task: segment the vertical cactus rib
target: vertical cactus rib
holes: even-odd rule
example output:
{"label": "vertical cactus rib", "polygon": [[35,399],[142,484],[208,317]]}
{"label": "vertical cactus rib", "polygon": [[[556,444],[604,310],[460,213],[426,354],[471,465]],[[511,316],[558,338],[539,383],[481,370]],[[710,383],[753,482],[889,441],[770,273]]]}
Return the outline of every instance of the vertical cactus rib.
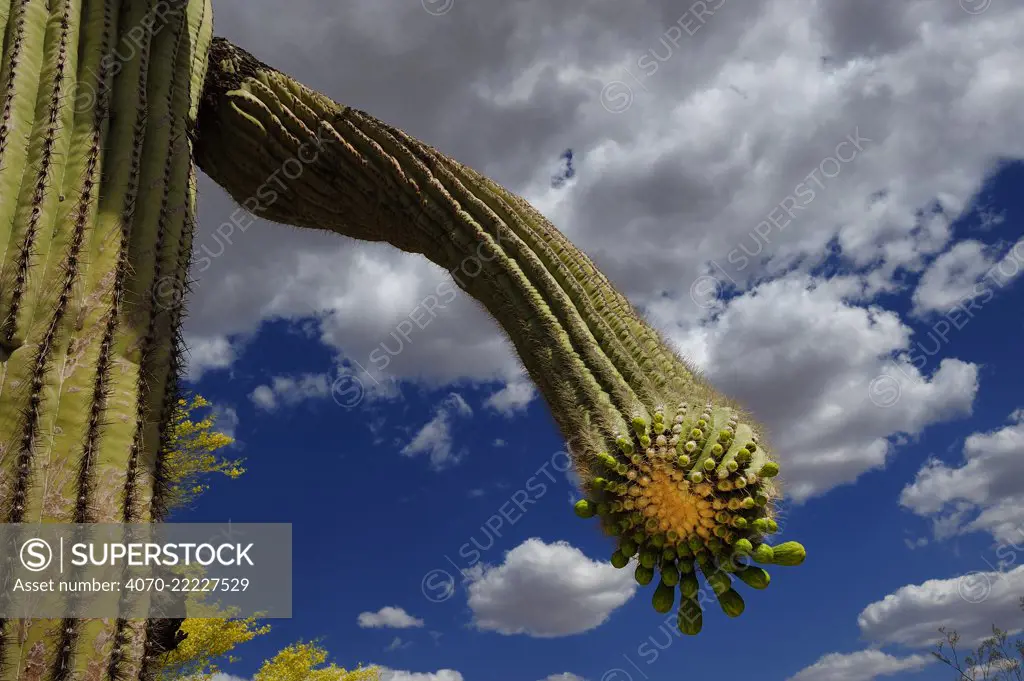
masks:
{"label": "vertical cactus rib", "polygon": [[[60,494],[61,499],[71,498],[74,510],[70,514],[74,522],[88,522],[93,490],[92,462],[97,446],[96,435],[105,400],[104,381],[110,370],[108,356],[92,354],[96,326],[86,326],[94,276],[105,277],[103,262],[89,247],[99,233],[99,193],[105,161],[103,141],[109,137],[114,58],[120,13],[116,0],[106,0],[102,3],[89,3],[83,17],[84,26],[102,25],[101,38],[95,46],[83,40],[86,72],[95,73],[95,83],[86,91],[95,101],[90,122],[88,115],[76,129],[77,144],[72,144],[72,158],[85,157],[84,168],[77,170],[70,162],[65,194],[78,197],[66,219],[58,209],[57,221],[66,220],[74,225],[73,250],[75,260],[81,262],[83,284],[77,288],[85,295],[75,296],[76,322],[73,333],[78,337],[68,345],[65,364],[72,367],[80,362],[96,367],[93,375],[83,372],[68,377],[62,389],[69,396],[57,407],[58,425],[50,448],[58,461],[66,452],[69,460],[61,461],[61,468],[75,470],[73,459],[81,443],[84,451],[78,456],[77,473],[67,492]],[[59,624],[63,639],[58,649],[51,676],[53,681],[63,681],[101,667],[107,641],[111,636],[112,625],[104,621],[66,618]],[[75,96],[76,108],[84,98]],[[89,80],[79,80],[80,85],[89,86]]]}
{"label": "vertical cactus rib", "polygon": [[12,369],[18,358],[8,360],[15,348],[7,342],[5,330],[11,324],[9,309],[14,287],[12,272],[17,264],[11,257],[11,248],[17,248],[13,222],[19,202],[10,198],[19,196],[29,150],[28,140],[35,119],[34,106],[41,74],[42,53],[48,10],[43,0],[19,0],[12,7],[5,27],[3,60],[0,66],[0,79],[5,85],[2,110],[0,114],[0,198],[0,260],[0,360],[4,361],[0,375],[0,432],[8,436],[0,440],[0,519],[6,518],[14,503],[15,488],[25,489],[30,473],[28,462],[15,454],[15,444],[10,438],[19,422],[16,417],[19,406],[13,399],[7,399],[11,390],[4,391],[4,386],[25,381],[23,361],[21,375]]}
{"label": "vertical cactus rib", "polygon": [[194,200],[197,190],[197,180],[193,167],[190,171],[187,181],[187,202],[184,207],[183,222],[177,249],[177,260],[173,265],[175,276],[170,284],[170,295],[173,302],[166,320],[166,332],[173,335],[173,342],[168,351],[166,366],[167,381],[159,417],[156,450],[157,454],[154,465],[153,474],[154,479],[152,500],[150,505],[152,520],[163,520],[168,512],[167,499],[171,484],[167,467],[171,432],[168,426],[180,394],[179,377],[181,373],[184,342],[180,332],[184,311],[184,303],[188,290],[187,272],[191,263],[192,243],[196,225]]}
{"label": "vertical cactus rib", "polygon": [[172,30],[158,36],[152,59],[174,65],[157,80],[152,81],[149,94],[150,108],[142,178],[142,191],[135,218],[137,223],[155,225],[155,229],[133,231],[130,249],[132,262],[140,259],[135,253],[152,252],[156,255],[145,270],[136,269],[133,294],[136,300],[134,323],[142,334],[131,351],[139,366],[136,390],[139,396],[136,410],[128,473],[124,490],[123,521],[134,522],[150,520],[160,437],[158,418],[162,412],[173,331],[168,323],[180,301],[173,298],[178,286],[174,270],[178,267],[180,242],[185,214],[185,198],[189,188],[189,156],[180,152],[187,148],[188,138],[184,133],[188,125],[190,73],[183,73],[182,65],[192,62],[190,45],[194,40],[187,13],[182,12]]}
{"label": "vertical cactus rib", "polygon": [[[85,5],[81,21],[86,30],[82,44],[84,56],[80,71],[87,75],[79,80],[79,91],[85,90],[95,101],[94,106],[76,116],[71,132],[72,139],[61,192],[65,199],[57,208],[53,233],[55,241],[68,241],[67,254],[59,268],[50,261],[43,270],[43,279],[49,281],[61,275],[64,279],[55,301],[49,297],[49,291],[41,291],[33,308],[41,320],[50,308],[63,315],[67,312],[69,324],[62,331],[68,336],[54,352],[53,362],[61,368],[55,383],[56,396],[49,442],[38,448],[37,457],[47,462],[47,470],[41,475],[44,487],[53,491],[53,501],[45,500],[39,516],[82,518],[88,507],[92,477],[78,452],[88,432],[88,417],[93,410],[90,386],[95,384],[95,377],[74,370],[91,348],[95,327],[82,328],[82,294],[89,290],[92,257],[88,250],[89,235],[96,232],[99,187],[104,153],[102,142],[108,130],[111,85],[110,62],[116,36],[116,4],[113,0]],[[63,321],[55,315],[47,327],[57,329]],[[98,367],[97,374],[102,375],[104,368]],[[66,228],[70,233],[65,237],[61,236]]]}
{"label": "vertical cactus rib", "polygon": [[[52,228],[52,238],[45,241],[39,264],[43,281],[58,281],[56,301],[48,300],[37,323],[32,316],[32,303],[25,304],[26,340],[32,342],[42,330],[32,365],[33,398],[25,416],[21,460],[42,460],[42,495],[28,498],[19,520],[43,520],[48,512],[57,518],[64,517],[65,507],[77,497],[84,498],[85,490],[71,487],[65,495],[63,475],[72,468],[59,450],[51,462],[52,447],[61,434],[60,417],[64,415],[71,426],[81,412],[60,397],[65,397],[64,369],[74,341],[68,338],[68,327],[63,323],[69,308],[74,306],[73,293],[82,272],[82,245],[93,213],[103,132],[107,115],[104,94],[109,87],[102,67],[93,82],[86,83],[99,94],[94,109],[76,117],[76,107],[66,107],[67,93],[62,91],[65,80],[70,88],[75,82],[76,56],[70,49],[72,27],[86,26],[82,43],[86,68],[99,65],[111,46],[115,27],[112,20],[113,0],[102,5],[94,4],[80,18],[77,14],[82,8],[65,1],[59,23],[60,35],[53,89],[43,119],[48,125],[44,138],[43,159],[32,198],[27,240],[41,229],[40,223]],[[44,656],[49,658],[47,679],[66,681],[72,674],[82,623],[68,618],[29,632],[28,642],[39,635],[34,645],[43,645]],[[60,193],[73,192],[75,199],[67,213],[52,204],[52,210],[44,210],[44,197],[57,133],[66,131],[67,143],[61,150],[69,160],[52,179]],[[37,441],[44,411],[50,413],[49,443]],[[12,298],[12,331],[17,328],[20,296]],[[48,382],[56,385],[41,399],[36,399]],[[40,289],[38,298],[46,299],[49,291]],[[23,267],[16,283],[25,283]],[[17,489],[16,498],[24,495],[24,489]],[[38,507],[28,503],[37,499]],[[56,364],[58,376],[52,376]]]}
{"label": "vertical cactus rib", "polygon": [[[523,199],[427,145],[361,111],[337,103],[305,87],[221,38],[212,46],[196,141],[197,163],[239,203],[261,217],[288,224],[326,230],[369,241],[386,241],[406,251],[422,254],[451,273],[458,286],[480,301],[501,325],[548,404],[570,450],[587,495],[575,508],[582,517],[598,516],[605,533],[622,538],[611,562],[621,568],[639,551],[642,567],[636,572],[639,583],[651,584],[656,567],[663,573],[653,602],[659,612],[673,606],[675,587],[681,588],[679,627],[686,634],[697,634],[702,621],[694,590],[696,560],[727,614],[737,617],[745,609],[741,596],[727,587],[728,575],[746,568],[749,561],[793,566],[803,560],[803,547],[782,545],[778,559],[765,538],[777,529],[773,519],[778,465],[771,459],[763,431],[738,403],[719,393],[650,326],[592,262]],[[261,188],[311,145],[319,152],[280,183],[277,201],[258,200]],[[767,585],[766,578],[751,572],[750,582]]]}
{"label": "vertical cactus rib", "polygon": [[[114,91],[129,102],[117,109],[133,113],[110,123],[108,134],[113,153],[104,167],[103,186],[109,188],[99,199],[96,227],[89,248],[89,262],[93,275],[84,296],[79,329],[103,329],[96,351],[96,370],[91,386],[82,386],[91,392],[88,421],[78,465],[78,495],[74,512],[75,523],[113,522],[119,519],[110,511],[114,495],[108,483],[97,496],[96,460],[101,439],[110,424],[104,422],[111,397],[114,393],[114,344],[119,327],[125,282],[129,265],[126,245],[130,237],[135,200],[138,190],[145,116],[147,102],[145,90],[148,71],[151,34],[145,33],[138,45],[138,57],[123,65],[115,77]],[[148,4],[130,3],[121,7],[119,23],[136,27],[155,5],[152,0]],[[129,101],[136,94],[136,102]],[[114,94],[105,92],[107,98]]]}
{"label": "vertical cactus rib", "polygon": [[196,61],[196,46],[208,45],[211,38],[206,13],[210,10],[206,3],[190,5],[183,16],[181,37],[175,57],[181,64],[192,64],[189,68],[176,69],[171,94],[172,125],[169,129],[168,147],[170,154],[167,165],[170,181],[166,184],[158,225],[158,234],[166,234],[167,244],[159,269],[161,276],[154,279],[151,296],[158,308],[150,319],[149,335],[166,340],[158,346],[153,346],[150,358],[157,384],[164,387],[153,399],[153,410],[157,417],[150,428],[151,443],[145,450],[154,454],[149,472],[153,480],[146,521],[161,520],[166,513],[166,494],[168,487],[166,464],[170,432],[167,428],[179,397],[178,381],[183,343],[180,330],[188,284],[188,269],[191,259],[195,220],[197,181],[190,151],[191,139],[198,103],[198,86],[192,78]]}
{"label": "vertical cactus rib", "polygon": [[35,118],[34,109],[42,73],[43,49],[49,12],[46,0],[19,0],[11,9],[5,28],[3,61],[0,65],[0,82],[4,83],[3,106],[0,115],[0,196],[7,197],[0,204],[0,346],[10,352],[4,331],[10,325],[9,313],[10,299],[13,295],[14,265],[7,252],[18,245],[13,232],[14,213],[20,202],[10,199],[19,195],[29,151],[28,141]]}
{"label": "vertical cactus rib", "polygon": [[137,268],[129,289],[133,301],[132,322],[136,337],[127,349],[130,362],[138,367],[133,392],[136,396],[128,461],[123,491],[122,522],[138,522],[145,513],[144,506],[147,501],[143,489],[150,482],[146,471],[146,431],[154,410],[153,394],[156,389],[151,375],[152,355],[157,339],[153,332],[157,317],[160,312],[154,292],[160,285],[162,262],[166,255],[163,249],[167,226],[165,208],[170,188],[173,155],[168,147],[175,124],[172,99],[179,62],[179,42],[188,35],[179,16],[170,29],[155,36],[151,58],[152,62],[169,64],[169,68],[152,73],[148,82],[148,106],[139,197],[136,206],[128,249],[130,262],[144,262],[144,268]]}
{"label": "vertical cactus rib", "polygon": [[[41,270],[46,261],[34,256],[36,234],[50,225],[54,218],[59,189],[53,192],[53,185],[60,181],[63,169],[58,159],[66,158],[70,147],[74,112],[65,108],[63,102],[73,78],[69,78],[69,64],[75,57],[68,48],[73,28],[72,17],[73,4],[70,0],[57,5],[48,21],[44,51],[49,58],[45,59],[35,114],[35,125],[15,217],[15,233],[22,232],[14,257],[4,263],[13,265],[14,276],[10,292],[10,302],[1,332],[10,346],[19,345],[31,335],[33,349],[27,375],[31,394],[25,406],[18,441],[12,454],[17,462],[18,474],[9,502],[8,522],[19,522],[32,517],[31,507],[34,500],[27,495],[30,470],[38,467],[33,455],[44,411],[44,399],[49,407],[51,395],[47,385],[53,347],[62,340],[60,323],[66,310],[69,289],[74,280],[76,269],[73,263],[67,262],[68,270],[59,281],[50,282],[49,289],[62,291],[59,301],[53,305],[48,319],[31,330],[28,323],[32,319],[20,303],[36,289],[28,290],[29,265]],[[25,321],[20,338],[15,339],[20,317]],[[49,242],[45,243],[42,249],[49,253]]]}
{"label": "vertical cactus rib", "polygon": [[[2,34],[0,144],[0,520],[8,522],[110,522],[159,520],[169,404],[175,399],[183,298],[194,222],[196,185],[192,155],[192,135],[212,32],[211,0],[0,0]],[[0,680],[139,679],[154,672],[153,657],[176,632],[181,620],[0,620]],[[171,301],[157,302],[164,287],[172,293]]]}
{"label": "vertical cactus rib", "polygon": [[[48,20],[44,36],[43,65],[36,101],[36,125],[32,132],[30,147],[17,205],[21,210],[15,217],[15,225],[25,225],[20,235],[16,232],[18,254],[12,272],[6,268],[0,276],[0,288],[10,291],[10,301],[3,317],[3,326],[0,330],[9,346],[15,344],[20,314],[27,317],[30,313],[21,309],[26,294],[30,266],[46,261],[51,241],[44,238],[37,243],[37,236],[53,216],[58,197],[52,188],[60,182],[60,164],[54,161],[67,155],[70,143],[69,128],[74,117],[74,110],[63,105],[73,78],[68,76],[76,57],[69,49],[69,44],[76,36],[79,17],[72,15],[76,4],[70,0],[57,4]],[[9,286],[2,276],[13,274],[13,285]]]}
{"label": "vertical cactus rib", "polygon": [[[130,429],[127,425],[128,415],[136,411],[137,366],[124,360],[135,337],[126,319],[126,289],[131,267],[128,247],[135,224],[135,209],[139,191],[144,142],[147,128],[148,100],[147,88],[153,32],[147,30],[136,43],[137,57],[122,63],[115,82],[114,105],[118,111],[130,112],[112,121],[109,134],[112,151],[103,178],[105,190],[100,199],[99,221],[91,249],[91,259],[99,276],[93,278],[94,290],[87,295],[100,303],[87,309],[83,328],[104,328],[98,351],[98,367],[93,388],[93,403],[81,466],[92,479],[95,490],[92,508],[82,509],[90,522],[118,522],[122,519],[121,506],[126,475],[122,455],[130,449]],[[125,3],[121,9],[121,25],[128,27],[141,26],[146,16],[152,15],[160,0],[151,0],[147,3]]]}

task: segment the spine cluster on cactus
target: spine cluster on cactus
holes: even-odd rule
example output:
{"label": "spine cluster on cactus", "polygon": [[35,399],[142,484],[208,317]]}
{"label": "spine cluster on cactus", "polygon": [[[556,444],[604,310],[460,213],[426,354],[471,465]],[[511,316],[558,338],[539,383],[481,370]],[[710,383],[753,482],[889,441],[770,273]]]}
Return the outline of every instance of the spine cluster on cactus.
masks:
{"label": "spine cluster on cactus", "polygon": [[[0,110],[0,522],[149,522],[162,517],[166,426],[176,402],[181,304],[191,252],[196,183],[191,142],[212,31],[210,0],[0,0],[2,43]],[[176,622],[81,619],[0,621],[0,679],[144,678]]]}
{"label": "spine cluster on cactus", "polygon": [[[696,634],[695,563],[714,589],[724,610],[733,617],[743,611],[742,599],[729,585],[728,569],[749,584],[767,586],[767,574],[740,564],[748,557],[760,563],[795,564],[803,559],[803,547],[791,542],[772,549],[763,539],[777,529],[773,516],[779,465],[769,457],[762,433],[738,404],[717,392],[648,325],[586,255],[577,249],[526,201],[429,146],[363,112],[342,105],[312,91],[223,39],[214,39],[200,114],[196,148],[198,164],[242,205],[269,220],[333,231],[363,240],[386,241],[406,251],[420,253],[451,272],[457,284],[483,304],[504,329],[564,435],[589,497],[576,506],[580,516],[599,516],[605,531],[622,539],[611,563],[622,568],[638,554],[637,581],[649,584],[656,568],[663,575],[654,595],[656,609],[663,610],[677,586],[682,591],[681,628]],[[269,176],[298,158],[302,170],[280,188],[285,200],[265,202],[255,199]],[[317,153],[303,156],[301,150],[315,141]]]}

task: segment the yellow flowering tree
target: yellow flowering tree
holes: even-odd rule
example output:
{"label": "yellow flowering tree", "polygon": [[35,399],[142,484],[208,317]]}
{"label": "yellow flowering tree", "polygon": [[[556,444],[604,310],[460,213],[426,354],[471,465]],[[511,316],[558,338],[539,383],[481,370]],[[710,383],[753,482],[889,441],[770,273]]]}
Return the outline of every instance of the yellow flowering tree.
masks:
{"label": "yellow flowering tree", "polygon": [[227,458],[217,452],[235,442],[232,437],[216,430],[216,416],[209,401],[199,395],[194,395],[189,399],[179,399],[170,424],[171,430],[166,464],[170,483],[167,506],[171,509],[180,508],[191,504],[201,494],[209,489],[209,477],[215,475],[223,475],[235,480],[245,472],[242,459]]}
{"label": "yellow flowering tree", "polygon": [[[177,648],[164,655],[160,665],[159,676],[162,681],[173,681],[179,679],[193,679],[197,681],[206,681],[219,671],[217,660],[224,660],[230,663],[238,659],[230,653],[238,646],[270,631],[270,625],[261,625],[256,617],[241,618],[231,617],[232,613],[218,610],[213,606],[207,606],[211,610],[186,619],[182,622],[181,631],[187,635]],[[189,611],[193,611],[204,604],[192,604]]]}
{"label": "yellow flowering tree", "polygon": [[272,658],[264,662],[252,681],[380,681],[380,672],[378,668],[358,666],[355,670],[347,670],[327,661],[328,653],[315,642],[299,642],[285,648]]}
{"label": "yellow flowering tree", "polygon": [[[196,618],[185,619],[182,628],[188,635],[177,649],[165,655],[160,668],[160,681],[208,681],[221,670],[215,660],[223,659],[230,663],[237,660],[231,653],[237,646],[269,631],[269,625],[258,626],[256,618]],[[352,671],[327,662],[328,652],[317,643],[300,641],[285,648],[263,663],[252,681],[380,681],[380,668],[358,666]]]}
{"label": "yellow flowering tree", "polygon": [[[198,497],[209,489],[211,476],[222,475],[236,480],[245,472],[242,459],[225,457],[220,451],[236,442],[231,436],[217,430],[217,416],[210,402],[199,394],[178,400],[170,426],[171,430],[168,442],[167,466],[169,486],[167,494],[168,508],[172,510],[191,505]],[[238,618],[234,610],[225,610],[206,602],[198,591],[189,595],[189,611],[193,616],[184,620],[180,631],[186,635],[177,648],[162,656],[159,676],[166,681],[188,678],[200,681],[211,678],[219,669],[215,660],[235,661],[231,652],[238,646],[270,631],[270,625],[261,625],[256,617]]]}

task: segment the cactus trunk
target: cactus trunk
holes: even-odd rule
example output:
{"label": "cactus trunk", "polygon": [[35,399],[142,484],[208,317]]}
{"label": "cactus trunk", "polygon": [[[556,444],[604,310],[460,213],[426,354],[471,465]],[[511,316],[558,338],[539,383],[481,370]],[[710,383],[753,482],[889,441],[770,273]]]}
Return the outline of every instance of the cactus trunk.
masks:
{"label": "cactus trunk", "polygon": [[[706,573],[728,580],[727,572],[741,568],[754,547],[768,549],[763,537],[771,531],[777,464],[769,459],[762,431],[736,403],[718,392],[675,352],[583,254],[523,199],[421,142],[359,110],[344,106],[307,88],[224,39],[213,40],[196,139],[196,163],[248,211],[277,222],[327,230],[368,241],[386,241],[403,250],[421,254],[451,272],[458,286],[482,303],[504,329],[533,381],[538,385],[565,439],[589,497],[576,506],[581,516],[599,515],[607,533],[620,536],[652,564],[659,561],[669,583],[698,560]],[[679,627],[696,634],[693,603],[685,600]],[[723,607],[732,615],[741,611],[731,591]],[[629,557],[620,550],[612,558],[613,565],[624,567]]]}
{"label": "cactus trunk", "polygon": [[[190,148],[213,27],[210,0],[0,0],[2,43],[0,123],[0,522],[150,522],[162,518],[164,427],[175,403],[181,309],[195,215],[195,172]],[[176,629],[175,622],[84,619],[38,620],[0,622],[0,680],[136,679],[147,676],[154,653]]]}

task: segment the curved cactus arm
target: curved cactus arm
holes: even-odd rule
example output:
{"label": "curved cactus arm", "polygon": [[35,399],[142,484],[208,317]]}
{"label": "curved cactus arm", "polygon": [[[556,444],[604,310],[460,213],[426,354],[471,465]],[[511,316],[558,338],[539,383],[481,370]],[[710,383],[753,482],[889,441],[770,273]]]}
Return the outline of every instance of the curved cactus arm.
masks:
{"label": "curved cactus arm", "polygon": [[[176,400],[178,330],[195,212],[196,180],[190,145],[213,27],[210,0],[0,0],[3,29],[0,104],[0,522],[145,522],[161,518],[164,429]],[[0,621],[0,680],[69,681],[73,678],[141,678],[153,667],[155,648],[168,622],[85,619]]]}
{"label": "curved cactus arm", "polygon": [[[737,403],[716,391],[646,323],[592,262],[523,199],[427,145],[361,111],[340,104],[300,84],[219,37],[213,41],[199,116],[196,144],[196,163],[245,208],[272,221],[325,230],[364,240],[388,242],[405,251],[421,254],[451,272],[457,284],[482,303],[505,330],[533,381],[537,384],[566,440],[589,497],[576,506],[581,516],[599,515],[607,533],[622,536],[632,554],[639,549],[646,568],[658,564],[668,579],[698,562],[720,582],[747,554],[770,551],[763,537],[771,531],[778,465],[769,458],[762,430]],[[612,563],[624,567],[625,555],[620,548]],[[695,634],[692,615],[683,629]]]}
{"label": "curved cactus arm", "polygon": [[[688,393],[698,400],[711,392],[637,315],[594,265],[526,202],[464,166],[362,112],[339,105],[303,87],[222,39],[214,40],[196,144],[198,165],[252,211],[274,221],[328,230],[366,240],[387,241],[407,251],[421,253],[452,272],[457,284],[479,299],[502,324],[535,382],[539,385],[566,437],[575,442],[584,437],[591,449],[630,430],[628,420],[634,413],[649,419],[649,408]],[[263,201],[271,176],[281,181],[278,200]],[[291,163],[298,179],[286,180]]]}

